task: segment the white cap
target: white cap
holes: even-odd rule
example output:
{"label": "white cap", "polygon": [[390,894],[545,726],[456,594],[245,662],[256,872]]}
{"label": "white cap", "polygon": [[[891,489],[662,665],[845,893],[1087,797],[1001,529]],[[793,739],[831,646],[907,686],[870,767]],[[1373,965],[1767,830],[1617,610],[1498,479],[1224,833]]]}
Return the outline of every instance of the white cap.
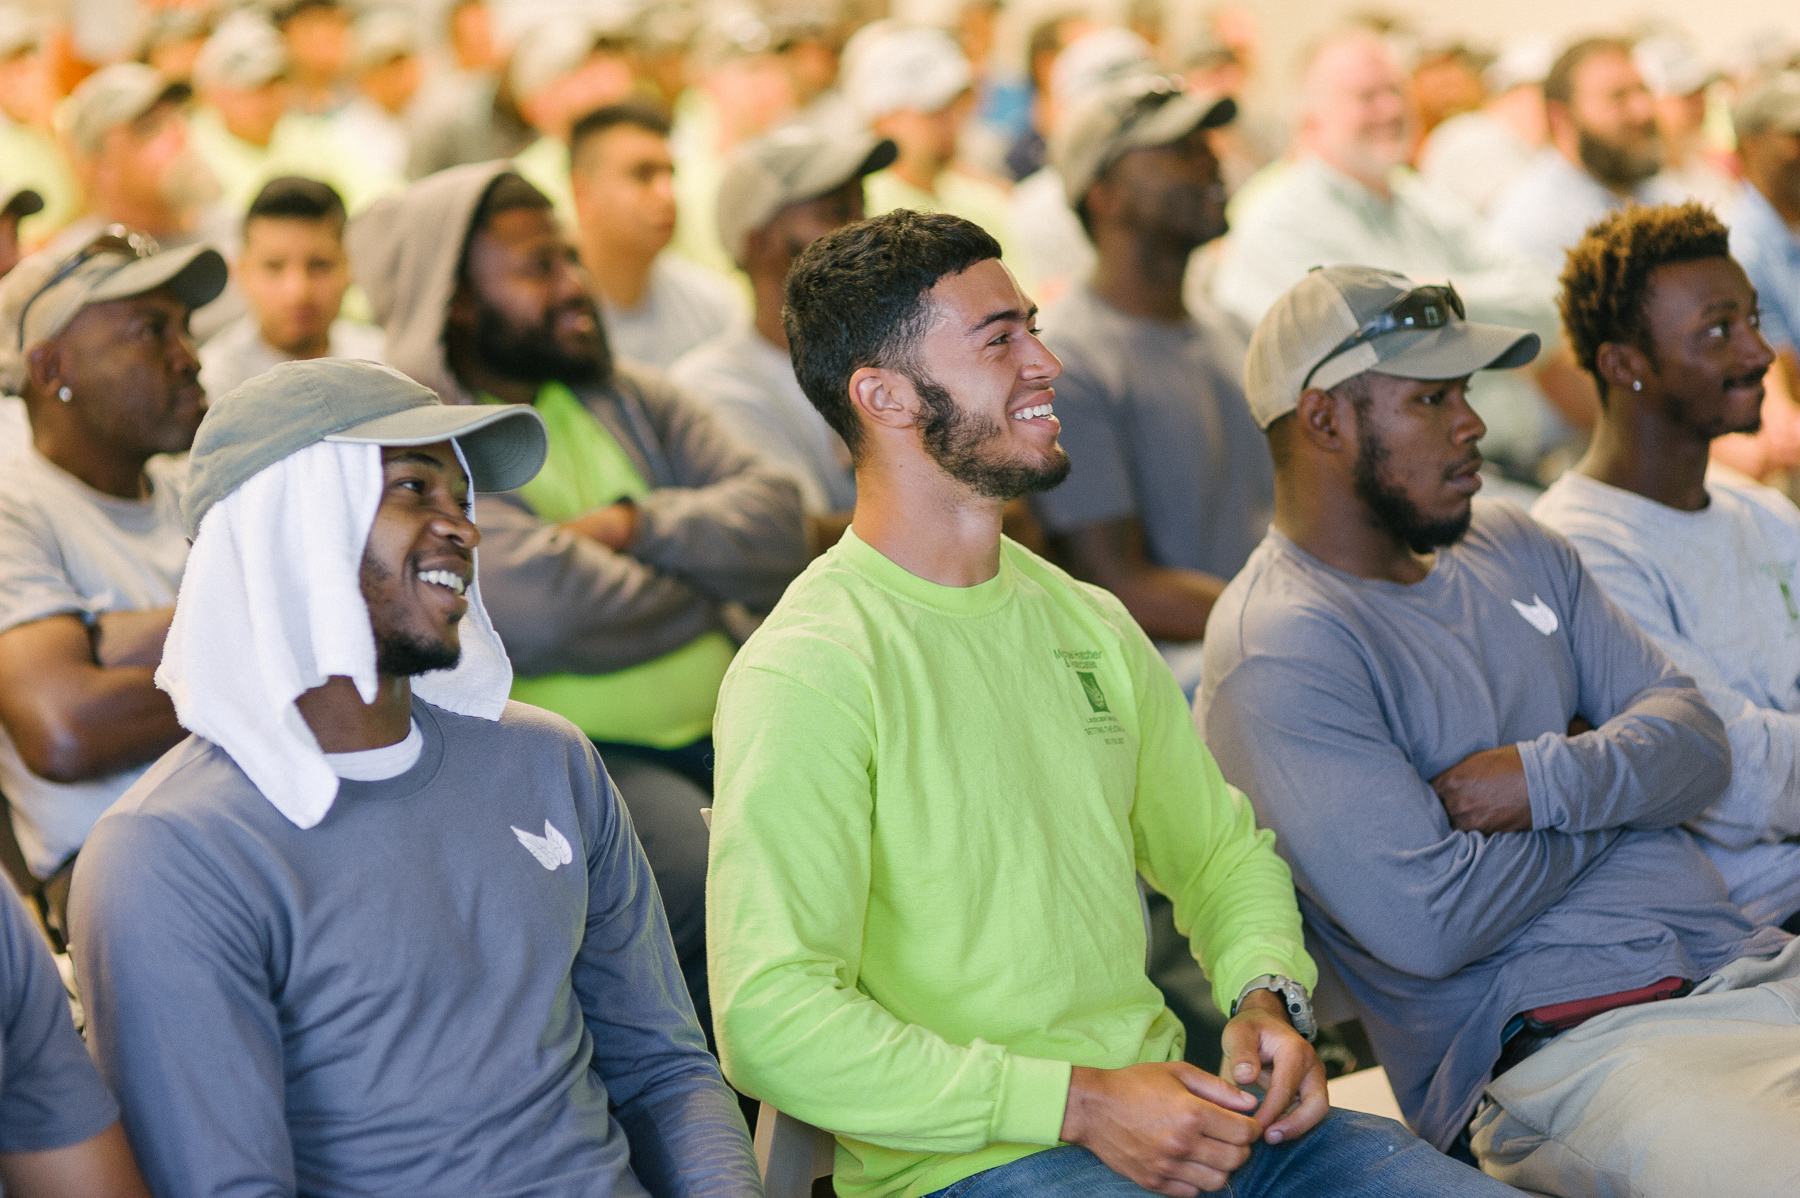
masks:
{"label": "white cap", "polygon": [[355,49],[354,58],[356,69],[365,72],[382,66],[398,58],[413,56],[418,52],[419,36],[416,22],[411,13],[397,8],[385,7],[368,11],[357,19],[353,27]]}
{"label": "white cap", "polygon": [[1154,50],[1141,36],[1124,28],[1104,28],[1087,33],[1064,48],[1055,58],[1050,75],[1049,88],[1052,98],[1065,109],[1123,79],[1155,73]]}
{"label": "white cap", "polygon": [[585,6],[581,14],[564,13],[534,25],[521,36],[513,51],[508,71],[508,80],[515,100],[527,101],[559,79],[577,70],[603,41],[628,39],[635,11],[625,0]]}
{"label": "white cap", "polygon": [[858,46],[844,86],[851,105],[864,119],[871,121],[897,111],[939,112],[973,84],[973,70],[957,42],[940,28],[894,26],[876,33]]}
{"label": "white cap", "polygon": [[1483,84],[1490,94],[1499,95],[1516,87],[1529,84],[1542,84],[1560,51],[1557,42],[1548,34],[1528,34],[1504,41],[1497,57],[1482,73]]}
{"label": "white cap", "polygon": [[1633,49],[1633,59],[1653,95],[1668,97],[1685,97],[1701,91],[1717,74],[1708,67],[1697,47],[1685,37],[1674,33],[1659,33],[1639,41]]}
{"label": "white cap", "polygon": [[193,72],[196,83],[202,87],[222,86],[248,89],[262,86],[282,76],[288,68],[287,50],[281,35],[265,19],[247,12],[239,12],[227,18],[204,44],[194,62]]}
{"label": "white cap", "polygon": [[0,61],[6,60],[37,47],[43,31],[39,21],[23,10],[10,6],[0,6]]}

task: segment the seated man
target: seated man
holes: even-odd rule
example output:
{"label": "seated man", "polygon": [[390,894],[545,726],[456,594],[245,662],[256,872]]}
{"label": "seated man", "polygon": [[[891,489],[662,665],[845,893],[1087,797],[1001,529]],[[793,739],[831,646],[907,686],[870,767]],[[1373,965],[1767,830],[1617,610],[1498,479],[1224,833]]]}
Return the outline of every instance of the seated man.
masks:
{"label": "seated man", "polygon": [[1790,393],[1800,391],[1800,75],[1784,72],[1762,81],[1744,96],[1734,111],[1734,125],[1745,176],[1735,205],[1726,213],[1732,254],[1743,266],[1757,293],[1762,316],[1761,331],[1776,351]]}
{"label": "seated man", "polygon": [[1232,101],[1182,92],[1160,77],[1140,77],[1110,87],[1070,114],[1052,146],[1053,161],[1099,254],[1092,275],[1044,313],[1045,342],[1063,362],[1058,408],[1066,447],[1077,466],[1067,483],[1034,499],[1034,509],[1076,576],[1116,593],[1140,626],[1159,643],[1189,698],[1199,684],[1199,643],[1213,602],[1263,536],[1273,504],[1273,475],[1241,390],[1245,339],[1237,325],[1211,306],[1192,312],[1183,298],[1183,279],[1190,254],[1225,231],[1224,193],[1208,133],[1236,115]]}
{"label": "seated man", "polygon": [[[737,1087],[839,1134],[837,1192],[856,1195],[1119,1196],[1227,1189],[1239,1196],[1501,1194],[1506,1190],[1424,1146],[1391,1121],[1328,1109],[1305,988],[1314,980],[1287,871],[1195,734],[1184,699],[1148,640],[1113,595],[1074,581],[1000,533],[1005,500],[1056,485],[1069,471],[1053,409],[1057,361],[1034,335],[1035,314],[982,229],[955,216],[899,211],[825,235],[799,257],[788,285],[785,325],[803,387],[856,456],[859,496],[852,529],[792,587],[734,664],[719,701],[720,781],[709,889],[710,951],[722,1061]],[[1144,927],[1135,880],[1139,872],[1170,898],[1231,1019],[1222,1035],[1228,1071],[1216,1077],[1181,1061],[1185,1032],[1144,974]]]}
{"label": "seated man", "polygon": [[347,216],[341,198],[327,183],[290,175],[265,184],[248,211],[235,272],[251,311],[210,340],[201,353],[201,383],[215,399],[282,361],[330,356],[380,361],[385,347],[381,330],[338,316],[350,279],[342,240]]}
{"label": "seated man", "polygon": [[0,382],[24,395],[32,443],[0,466],[0,791],[10,800],[15,833],[32,873],[56,884],[49,904],[59,912],[69,864],[95,821],[154,760],[183,736],[168,698],[151,684],[189,551],[178,513],[186,472],[176,456],[188,450],[205,409],[188,322],[191,311],[218,296],[227,275],[221,255],[201,246],[159,253],[137,236],[103,236],[65,260],[46,251],[25,260],[0,285]]}
{"label": "seated man", "polygon": [[93,1048],[153,1191],[159,1195],[314,1194],[754,1195],[760,1192],[742,1119],[694,1020],[642,851],[593,746],[563,719],[507,700],[510,669],[480,600],[471,491],[511,491],[535,475],[546,454],[542,422],[528,407],[444,408],[427,389],[374,364],[329,359],[276,366],[210,412],[197,438],[181,514],[195,549],[158,676],[193,735],[161,760],[99,824],[78,870],[70,908]]}
{"label": "seated man", "polygon": [[549,424],[551,451],[545,470],[517,494],[480,501],[489,548],[484,579],[500,634],[518,676],[513,696],[564,715],[602,746],[660,886],[683,969],[706,1028],[703,892],[708,839],[698,811],[710,802],[713,713],[719,685],[735,651],[733,612],[770,608],[807,559],[798,489],[780,470],[735,439],[707,409],[656,374],[614,364],[592,295],[543,195],[500,162],[446,170],[376,204],[349,227],[351,261],[388,333],[387,360],[451,401],[533,402]]}
{"label": "seated man", "polygon": [[1633,57],[1630,44],[1614,37],[1583,38],[1562,52],[1543,81],[1549,146],[1529,169],[1498,195],[1489,213],[1493,231],[1504,244],[1544,269],[1560,272],[1565,252],[1579,240],[1584,230],[1611,210],[1631,204],[1650,205],[1683,200],[1680,188],[1661,176],[1666,154],[1657,128],[1654,100]]}
{"label": "seated man", "polygon": [[833,140],[803,127],[790,127],[740,145],[727,162],[717,207],[721,242],[750,279],[755,295],[754,323],[737,327],[683,356],[669,377],[693,395],[704,397],[734,432],[788,472],[798,485],[817,548],[828,548],[847,526],[856,497],[855,480],[844,442],[806,398],[795,375],[782,319],[785,280],[796,256],[817,237],[864,217],[863,178],[894,161],[894,143],[866,137]]}
{"label": "seated man", "polygon": [[[86,203],[82,215],[59,232],[43,249],[55,255],[75,254],[115,223],[152,235],[166,249],[184,249],[203,243],[222,249],[236,246],[239,212],[218,203],[220,183],[195,145],[184,107],[190,95],[187,85],[168,81],[150,67],[140,63],[117,63],[101,68],[78,85],[59,110],[58,123]],[[194,314],[191,330],[200,344],[246,310],[238,289],[229,284],[219,297]]]}
{"label": "seated man", "polygon": [[[1495,241],[1467,207],[1423,182],[1405,167],[1416,146],[1409,77],[1392,43],[1365,28],[1326,39],[1309,57],[1301,83],[1299,157],[1261,192],[1225,241],[1212,291],[1220,306],[1252,325],[1312,267],[1368,262],[1429,279],[1454,282],[1475,318],[1531,329],[1549,346],[1557,337],[1554,267],[1530,267]],[[1538,462],[1593,417],[1592,384],[1560,355],[1546,355],[1534,372],[1489,376],[1474,400],[1489,429],[1483,452],[1528,481],[1535,481]]]}
{"label": "seated man", "polygon": [[1718,435],[1756,431],[1774,353],[1758,330],[1758,294],[1730,254],[1728,230],[1707,208],[1691,206],[1623,209],[1595,225],[1571,253],[1562,303],[1570,339],[1602,390],[1602,414],[1592,446],[1575,469],[1565,474],[1532,508],[1536,519],[1569,537],[1606,593],[1698,686],[1725,723],[1732,750],[1731,782],[1719,800],[1691,822],[1739,903],[1753,918],[1800,931],[1800,758],[1800,606],[1794,598],[1794,563],[1800,562],[1800,512],[1784,494],[1727,473],[1707,474],[1709,445]]}
{"label": "seated man", "polygon": [[1794,1192],[1800,1180],[1795,1071],[1800,1052],[1800,942],[1745,917],[1713,864],[1679,825],[1715,802],[1730,776],[1727,736],[1698,689],[1603,595],[1568,544],[1506,503],[1475,502],[1483,425],[1466,400],[1472,371],[1523,365],[1539,348],[1533,333],[1465,322],[1455,292],[1368,267],[1330,267],[1307,276],[1273,307],[1250,341],[1246,390],[1277,467],[1274,527],[1212,611],[1198,717],[1227,779],[1247,792],[1292,868],[1306,922],[1349,989],[1410,1124],[1442,1150],[1467,1140],[1485,1171],[1526,1189],[1563,1196]]}
{"label": "seated man", "polygon": [[868,211],[878,214],[900,208],[953,213],[988,229],[1010,252],[1008,196],[996,184],[967,172],[958,163],[960,130],[974,106],[974,70],[953,36],[942,29],[885,24],[868,26],[844,52],[844,88],[850,103],[877,136],[894,142],[899,150],[892,165],[871,175],[866,184]]}
{"label": "seated man", "polygon": [[685,259],[667,248],[677,225],[669,119],[655,104],[638,99],[597,109],[576,123],[572,132],[570,184],[582,263],[595,280],[609,343],[618,357],[662,369],[670,367],[682,354],[740,322],[741,299],[734,287],[716,273]]}
{"label": "seated man", "polygon": [[149,1198],[119,1120],[118,1108],[102,1082],[71,1021],[68,999],[59,970],[34,920],[11,887],[0,880],[0,1189],[11,1198]]}

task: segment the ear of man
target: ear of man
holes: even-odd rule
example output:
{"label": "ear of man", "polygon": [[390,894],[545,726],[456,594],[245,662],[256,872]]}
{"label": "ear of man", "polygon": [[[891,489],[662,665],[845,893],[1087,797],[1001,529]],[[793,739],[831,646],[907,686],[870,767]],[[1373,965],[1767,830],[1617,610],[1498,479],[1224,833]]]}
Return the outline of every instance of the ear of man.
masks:
{"label": "ear of man", "polygon": [[855,371],[849,380],[848,391],[852,404],[860,418],[877,429],[901,430],[915,427],[921,403],[910,379],[900,372],[889,368],[866,366]]}
{"label": "ear of man", "polygon": [[37,344],[30,349],[26,357],[27,381],[22,398],[30,405],[37,399],[53,395],[63,383],[65,368],[62,349],[55,338]]}
{"label": "ear of man", "polygon": [[1342,453],[1351,445],[1350,431],[1353,402],[1349,395],[1308,387],[1301,395],[1294,413],[1293,428],[1289,435],[1293,440],[1311,447],[1317,454],[1334,455]]}
{"label": "ear of man", "polygon": [[1598,347],[1595,357],[1595,368],[1601,379],[1600,394],[1603,403],[1611,390],[1632,391],[1634,383],[1643,383],[1653,379],[1655,372],[1648,355],[1639,347],[1625,343],[1608,341]]}

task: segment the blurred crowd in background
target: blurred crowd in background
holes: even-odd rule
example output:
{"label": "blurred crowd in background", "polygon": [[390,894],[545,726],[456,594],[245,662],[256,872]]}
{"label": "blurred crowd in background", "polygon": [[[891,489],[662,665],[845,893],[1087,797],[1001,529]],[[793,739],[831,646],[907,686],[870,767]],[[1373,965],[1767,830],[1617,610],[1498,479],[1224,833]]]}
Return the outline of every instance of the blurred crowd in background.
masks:
{"label": "blurred crowd in background", "polygon": [[[733,147],[789,124],[844,138],[866,130],[896,143],[897,158],[865,181],[868,215],[900,207],[954,211],[992,231],[1026,290],[1048,306],[1090,269],[1095,255],[1049,156],[1060,118],[1110,80],[1153,69],[1237,102],[1237,120],[1212,132],[1237,230],[1193,255],[1191,300],[1252,324],[1293,272],[1264,269],[1270,237],[1303,255],[1307,241],[1266,206],[1294,162],[1320,156],[1341,175],[1429,191],[1433,223],[1456,225],[1457,252],[1443,262],[1383,260],[1425,275],[1457,276],[1515,265],[1549,345],[1558,332],[1551,305],[1561,253],[1595,211],[1573,203],[1573,230],[1551,230],[1536,213],[1568,178],[1521,183],[1560,144],[1545,105],[1545,80],[1567,45],[1533,34],[1490,45],[1424,37],[1399,16],[1354,17],[1380,51],[1312,47],[1298,62],[1267,62],[1256,9],[1167,0],[1082,4],[1060,0],[784,0],[523,2],[292,0],[262,3],[83,1],[70,10],[0,8],[0,171],[18,255],[54,242],[73,250],[105,224],[120,223],[172,244],[209,239],[233,262],[234,288],[194,319],[201,344],[244,315],[248,295],[278,356],[372,355],[380,341],[343,263],[293,247],[244,257],[243,218],[267,182],[297,175],[329,184],[351,217],[378,197],[448,166],[505,157],[553,201],[592,278],[618,352],[663,368],[751,311],[750,286],[719,237],[718,192]],[[1563,155],[1619,196],[1734,207],[1745,173],[1731,114],[1746,94],[1796,65],[1800,42],[1762,35],[1730,61],[1712,61],[1678,28],[1616,29],[1618,70],[1587,70],[1587,97],[1570,97]],[[1522,486],[1545,486],[1571,461],[1594,414],[1592,384],[1556,352],[1529,375],[1499,385],[1520,395],[1490,400],[1488,453]],[[1800,459],[1791,348],[1782,356],[1761,435],[1721,439],[1718,457],[1778,486]],[[633,109],[588,132],[623,131],[571,168],[570,142],[584,115],[624,103]],[[243,367],[212,369],[209,390],[243,378]],[[1479,270],[1459,261],[1477,241],[1486,255]]]}

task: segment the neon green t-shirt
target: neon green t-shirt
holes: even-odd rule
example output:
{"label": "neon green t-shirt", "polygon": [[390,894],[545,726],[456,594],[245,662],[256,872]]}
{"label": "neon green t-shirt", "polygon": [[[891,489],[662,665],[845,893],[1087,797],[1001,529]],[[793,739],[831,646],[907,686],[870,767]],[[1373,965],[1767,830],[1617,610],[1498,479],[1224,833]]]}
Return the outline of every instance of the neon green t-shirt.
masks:
{"label": "neon green t-shirt", "polygon": [[[718,689],[736,649],[727,635],[715,629],[658,658],[622,670],[600,675],[558,674],[514,679],[512,698],[562,714],[592,739],[667,748],[682,747],[706,735],[711,728]],[[542,471],[520,491],[539,519],[555,524],[626,498],[639,499],[652,490],[622,446],[565,385],[555,381],[542,385],[534,403],[548,430],[548,454]]]}
{"label": "neon green t-shirt", "polygon": [[1314,985],[1289,871],[1198,738],[1179,686],[1119,601],[1005,540],[997,577],[973,588],[945,588],[912,575],[849,532],[797,580],[738,656],[723,685],[715,727],[718,773],[708,872],[707,936],[716,1032],[726,1075],[741,1089],[837,1134],[836,1191],[847,1198],[923,1195],[1058,1143],[1072,1065],[1108,1068],[1181,1059],[1186,1034],[1144,972],[1145,932],[1134,875],[1169,895],[1224,1008],[1257,975],[1277,972]]}

